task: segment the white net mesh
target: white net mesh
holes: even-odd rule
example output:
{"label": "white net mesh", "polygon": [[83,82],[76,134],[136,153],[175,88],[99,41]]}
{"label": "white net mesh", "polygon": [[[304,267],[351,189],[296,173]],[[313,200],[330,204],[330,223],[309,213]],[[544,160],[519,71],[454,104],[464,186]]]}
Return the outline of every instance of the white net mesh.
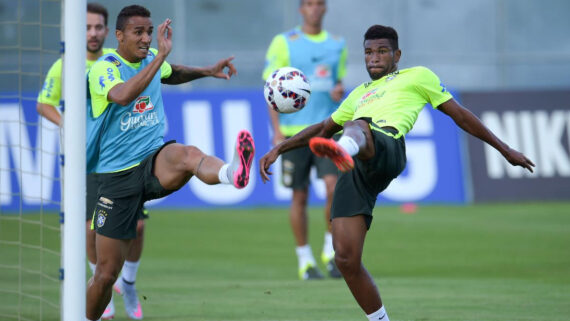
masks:
{"label": "white net mesh", "polygon": [[53,62],[59,57],[61,2],[52,0],[19,0],[0,2],[0,320],[60,320],[60,252],[61,244],[59,216],[60,207],[59,130],[56,126],[40,118],[36,111],[36,99],[46,73]]}

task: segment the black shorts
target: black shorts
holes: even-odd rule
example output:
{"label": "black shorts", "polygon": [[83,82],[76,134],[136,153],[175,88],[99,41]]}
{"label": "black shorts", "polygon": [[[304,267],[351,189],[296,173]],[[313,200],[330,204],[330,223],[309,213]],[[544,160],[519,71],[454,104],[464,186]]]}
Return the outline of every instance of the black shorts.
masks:
{"label": "black shorts", "polygon": [[[377,130],[371,130],[375,148],[375,154],[371,159],[364,161],[354,157],[354,161],[355,165],[353,170],[341,174],[336,184],[331,211],[331,219],[339,217],[348,217],[358,215],[365,215],[367,228],[369,228],[372,221],[372,212],[375,205],[378,194],[384,190],[394,178],[395,178],[404,170],[406,163],[405,142],[403,136],[397,139],[387,134]],[[385,129],[386,132],[396,133],[389,129]]]}
{"label": "black shorts", "polygon": [[136,228],[139,214],[143,209],[144,202],[154,199],[161,198],[170,194],[175,191],[164,189],[160,184],[157,177],[153,173],[154,162],[156,157],[162,148],[175,141],[170,141],[162,146],[152,154],[147,157],[137,166],[120,172],[99,174],[97,176],[100,186],[97,195],[93,225],[97,233],[115,239],[132,239],[136,238]]}
{"label": "black shorts", "polygon": [[[99,174],[92,173],[87,175],[86,180],[86,221],[91,221],[93,218],[97,201],[97,194],[99,186],[98,178],[97,177]],[[144,206],[142,210],[139,213],[139,219],[149,219],[148,211]]]}
{"label": "black shorts", "polygon": [[282,154],[281,164],[282,174],[282,184],[286,187],[294,189],[304,189],[308,187],[310,183],[310,170],[313,165],[316,169],[318,178],[322,178],[326,175],[338,175],[338,169],[330,159],[326,158],[318,157],[312,153],[308,146],[291,150]]}

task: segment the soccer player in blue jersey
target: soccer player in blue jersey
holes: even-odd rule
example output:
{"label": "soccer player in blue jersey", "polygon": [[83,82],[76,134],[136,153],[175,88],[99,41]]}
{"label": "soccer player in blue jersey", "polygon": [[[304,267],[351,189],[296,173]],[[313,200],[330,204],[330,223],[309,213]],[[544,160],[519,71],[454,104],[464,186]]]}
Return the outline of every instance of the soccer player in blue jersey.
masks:
{"label": "soccer player in blue jersey", "polygon": [[[223,59],[211,67],[199,68],[168,64],[165,60],[172,49],[172,38],[171,19],[166,19],[157,29],[158,51],[150,48],[154,28],[147,9],[135,4],[122,9],[117,18],[116,33],[119,47],[116,51],[102,56],[93,66],[88,75],[90,99],[87,112],[87,134],[89,141],[87,148],[88,170],[96,172],[100,184],[93,222],[96,233],[97,264],[94,276],[89,281],[87,291],[87,320],[98,320],[111,297],[112,287],[116,280],[126,256],[128,247],[136,236],[136,214],[147,200],[163,197],[181,188],[194,176],[208,184],[233,184],[237,189],[248,185],[250,169],[254,154],[254,143],[251,134],[246,130],[239,131],[234,159],[228,164],[215,157],[207,155],[194,146],[186,146],[172,142],[163,143],[163,135],[165,123],[161,87],[161,83],[176,84],[188,82],[206,76],[228,79],[236,72],[230,58]],[[124,292],[136,292],[132,284],[123,281]]]}
{"label": "soccer player in blue jersey", "polygon": [[[263,78],[267,79],[275,69],[287,66],[295,67],[303,71],[308,78],[311,85],[311,96],[306,106],[302,110],[292,114],[279,114],[268,105],[269,114],[274,133],[273,144],[277,145],[287,137],[291,137],[310,125],[330,115],[337,107],[344,94],[342,80],[346,72],[347,49],[344,39],[330,34],[321,27],[326,10],[326,0],[301,0],[299,10],[303,20],[302,25],[274,37],[267,52]],[[330,209],[338,172],[331,160],[315,156],[308,147],[286,152],[282,157],[282,183],[293,190],[290,212],[290,222],[296,244],[296,252],[298,260],[298,274],[300,279],[305,280],[323,278],[308,242],[307,206],[310,169],[316,168],[318,177],[323,179],[326,188],[325,221],[327,226],[321,258],[331,277],[340,278],[340,273],[335,265],[330,222]]]}
{"label": "soccer player in blue jersey", "polygon": [[[87,3],[87,50],[86,73],[99,57],[115,50],[102,47],[108,34],[108,10],[99,3]],[[62,126],[62,118],[57,108],[60,104],[62,79],[62,59],[58,59],[51,66],[46,77],[42,91],[38,94],[37,105],[37,111],[42,116],[58,126]],[[87,187],[86,202],[86,251],[90,270],[94,274],[97,259],[95,249],[95,231],[91,229],[94,208],[96,201],[98,185],[96,175],[87,175],[86,183]],[[143,249],[145,220],[148,216],[144,207],[139,213],[139,219],[137,225],[137,236],[130,246],[122,271],[121,280],[125,279],[131,283],[135,282]],[[124,292],[124,299],[134,303],[135,308],[129,310],[126,304],[127,314],[134,319],[138,314],[142,319],[142,308],[137,297]],[[103,320],[114,319],[115,309],[112,298],[102,316]],[[121,283],[117,282],[115,290],[121,294]]]}
{"label": "soccer player in blue jersey", "polygon": [[[320,122],[309,127],[275,147],[260,159],[260,171],[263,181],[269,180],[269,166],[285,151],[308,145],[315,154],[332,159],[342,173],[336,187],[331,212],[333,241],[335,249],[335,260],[352,294],[370,321],[375,320],[389,321],[375,282],[362,263],[362,253],[366,235],[372,221],[372,213],[377,197],[404,169],[406,162],[404,135],[411,130],[421,109],[428,103],[453,119],[459,127],[497,149],[513,166],[521,166],[532,172],[533,163],[521,153],[511,148],[494,135],[476,116],[456,102],[436,75],[429,69],[421,66],[398,70],[398,64],[401,54],[396,31],[390,27],[375,25],[368,29],[364,36],[364,52],[366,67],[372,80],[355,88],[331,116]],[[344,130],[338,143],[330,138],[334,133]]]}

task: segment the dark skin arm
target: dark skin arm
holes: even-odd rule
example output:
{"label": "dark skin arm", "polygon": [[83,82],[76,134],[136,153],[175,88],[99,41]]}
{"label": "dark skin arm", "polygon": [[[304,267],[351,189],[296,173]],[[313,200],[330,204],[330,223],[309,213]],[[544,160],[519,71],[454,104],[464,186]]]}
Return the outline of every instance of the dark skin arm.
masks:
{"label": "dark skin arm", "polygon": [[532,172],[535,164],[523,154],[516,150],[511,148],[492,133],[475,115],[465,108],[463,107],[452,98],[438,106],[438,109],[453,119],[458,126],[468,133],[480,139],[493,147],[502,154],[507,161],[514,166],[521,166]]}
{"label": "dark skin arm", "polygon": [[126,82],[114,86],[108,93],[108,99],[122,106],[126,106],[139,96],[150,83],[164,60],[165,59],[158,56],[140,72]]}
{"label": "dark skin arm", "polygon": [[[197,79],[210,76],[217,78],[228,79],[237,72],[231,61],[233,57],[219,60],[215,65],[208,67],[192,67],[180,65],[171,65],[172,69],[172,74],[167,78],[161,80],[161,83],[173,85],[185,83]],[[164,59],[160,60],[158,55],[149,65],[144,68],[149,71],[139,73],[134,77],[125,83],[117,85],[110,90],[109,95],[109,99],[122,105],[127,105],[139,95],[148,85],[153,78],[155,74],[159,69]],[[229,68],[228,74],[224,73],[225,67]]]}
{"label": "dark skin arm", "polygon": [[[237,72],[234,66],[231,62],[234,58],[234,56],[218,61],[215,65],[207,67],[192,67],[172,64],[172,74],[167,78],[161,80],[162,83],[174,85],[189,82],[193,80],[209,76],[216,78],[220,78],[229,80],[232,75],[237,74]],[[223,71],[227,66],[228,70],[227,74]]]}
{"label": "dark skin arm", "polygon": [[338,131],[342,130],[342,126],[337,124],[329,117],[321,122],[310,126],[306,128],[297,134],[283,141],[272,149],[261,158],[259,162],[260,173],[264,183],[269,181],[269,175],[273,174],[269,170],[270,165],[273,164],[280,154],[290,150],[308,145],[309,141],[312,137],[323,137],[330,138]]}
{"label": "dark skin arm", "polygon": [[[150,83],[172,49],[172,30],[170,26],[171,20],[167,19],[164,23],[158,26],[157,40],[158,44],[158,52],[154,60],[140,72],[126,82],[114,86],[108,93],[108,99],[123,106],[127,105],[139,96]],[[209,76],[217,78],[230,79],[231,76],[238,73],[232,63],[233,56],[219,61],[215,65],[207,67],[191,67],[179,65],[171,65],[172,69],[172,73],[169,78],[160,80],[162,83],[171,84],[179,84],[191,81],[200,78]],[[227,67],[229,70],[227,74],[223,71]]]}

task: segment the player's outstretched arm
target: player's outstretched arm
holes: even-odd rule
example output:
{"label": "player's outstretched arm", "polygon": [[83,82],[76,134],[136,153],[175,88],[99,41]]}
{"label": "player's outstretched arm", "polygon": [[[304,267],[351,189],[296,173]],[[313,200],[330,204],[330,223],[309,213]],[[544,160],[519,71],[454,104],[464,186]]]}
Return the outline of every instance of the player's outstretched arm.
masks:
{"label": "player's outstretched arm", "polygon": [[532,172],[535,164],[523,154],[516,150],[511,148],[497,137],[470,111],[463,107],[452,98],[438,106],[438,109],[451,117],[458,126],[470,134],[482,140],[492,146],[500,152],[506,160],[514,166],[520,166],[525,168]]}
{"label": "player's outstretched arm", "polygon": [[261,178],[264,183],[270,180],[269,175],[273,174],[268,168],[275,162],[279,155],[287,151],[308,145],[309,141],[312,137],[325,137],[330,138],[343,127],[337,124],[329,117],[321,122],[310,126],[274,147],[260,159],[259,166]]}
{"label": "player's outstretched arm", "polygon": [[[212,66],[204,67],[192,67],[172,64],[172,73],[169,78],[162,79],[162,83],[174,85],[189,82],[193,80],[205,77],[211,77],[229,80],[234,74],[238,75],[235,67],[231,61],[234,59],[234,56],[222,59]],[[225,70],[227,67],[227,73]]]}

